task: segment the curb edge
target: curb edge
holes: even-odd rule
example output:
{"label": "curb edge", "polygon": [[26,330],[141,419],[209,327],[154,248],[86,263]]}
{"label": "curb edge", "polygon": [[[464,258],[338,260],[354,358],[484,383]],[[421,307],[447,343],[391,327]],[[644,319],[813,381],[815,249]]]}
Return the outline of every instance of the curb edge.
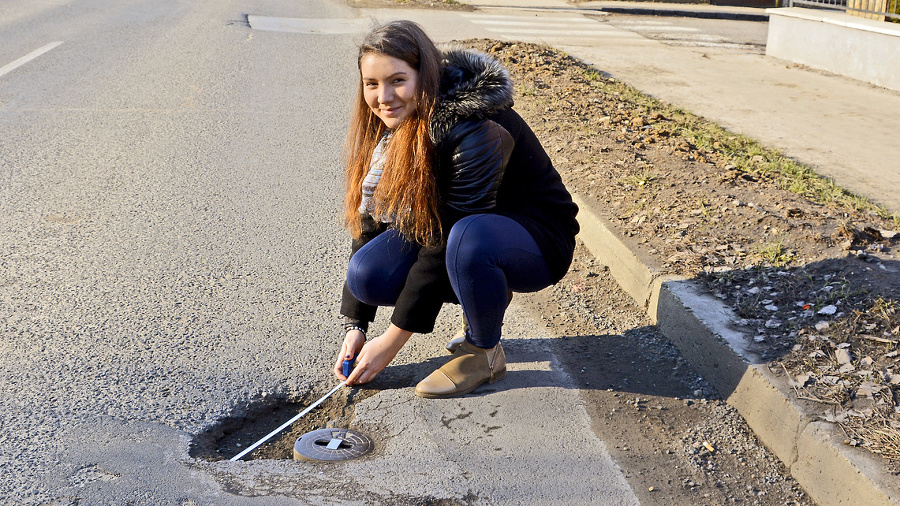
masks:
{"label": "curb edge", "polygon": [[810,418],[806,411],[785,393],[788,385],[770,372],[746,350],[734,350],[739,343],[721,334],[741,332],[715,325],[717,316],[709,313],[719,311],[718,319],[731,313],[731,309],[711,297],[701,295],[691,281],[678,277],[664,276],[643,253],[630,247],[582,197],[572,195],[579,208],[578,221],[582,229],[578,236],[594,257],[609,268],[614,279],[648,314],[660,331],[675,344],[691,365],[721,392],[729,392],[726,402],[736,408],[760,440],[778,457],[813,500],[822,505],[844,504],[900,505],[900,489],[886,485],[895,481],[864,450],[847,447],[833,426]]}

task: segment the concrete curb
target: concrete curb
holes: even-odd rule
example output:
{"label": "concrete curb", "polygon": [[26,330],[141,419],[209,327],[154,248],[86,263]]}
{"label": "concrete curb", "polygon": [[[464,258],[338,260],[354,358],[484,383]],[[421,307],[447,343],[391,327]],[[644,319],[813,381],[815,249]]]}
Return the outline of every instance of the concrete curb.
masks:
{"label": "concrete curb", "polygon": [[703,292],[696,283],[686,279],[662,275],[652,260],[622,237],[582,198],[576,195],[575,200],[580,209],[578,220],[582,228],[579,237],[594,256],[607,267],[620,285],[648,314],[663,334],[673,342],[694,368],[710,382],[743,417],[759,438],[785,465],[814,501],[823,505],[900,505],[900,487],[896,478],[885,471],[872,455],[863,450],[845,445],[843,436],[833,425],[819,421],[789,395],[790,387],[783,378],[777,377],[744,345],[750,338],[732,324],[736,319],[729,307]]}

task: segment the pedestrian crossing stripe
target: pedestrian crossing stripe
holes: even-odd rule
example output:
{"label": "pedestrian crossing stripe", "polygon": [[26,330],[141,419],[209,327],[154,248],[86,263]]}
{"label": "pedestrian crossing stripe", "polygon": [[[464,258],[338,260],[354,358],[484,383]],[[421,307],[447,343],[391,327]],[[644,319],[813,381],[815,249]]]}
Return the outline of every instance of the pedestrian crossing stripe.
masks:
{"label": "pedestrian crossing stripe", "polygon": [[653,26],[637,25],[630,25],[625,29],[632,30],[637,30],[657,32],[697,32],[700,31],[696,28],[690,27],[666,26],[652,25]]}
{"label": "pedestrian crossing stripe", "polygon": [[501,34],[534,35],[583,36],[613,37],[622,38],[644,38],[637,33],[601,30],[571,30],[549,29],[517,29],[489,28],[489,31]]}
{"label": "pedestrian crossing stripe", "polygon": [[530,18],[521,16],[478,14],[463,14],[471,23],[485,26],[489,31],[500,34],[533,35],[537,36],[550,35],[628,38],[645,38],[631,30],[641,30],[646,32],[695,33],[700,31],[696,28],[675,26],[663,21],[644,20],[639,22],[635,21],[626,21],[623,26],[617,26],[601,23],[595,20],[581,17],[547,18]]}
{"label": "pedestrian crossing stripe", "polygon": [[[553,27],[557,27],[568,28],[572,26],[572,24],[567,22],[553,22],[531,21],[517,21],[495,20],[472,19],[471,22],[477,24],[482,24],[502,26],[530,26]],[[595,25],[602,26],[597,23],[594,23]]]}
{"label": "pedestrian crossing stripe", "polygon": [[645,20],[618,20],[616,24],[625,25],[670,25],[671,23],[667,21]]}
{"label": "pedestrian crossing stripe", "polygon": [[[462,17],[478,19],[497,19],[504,20],[521,21],[528,18],[524,16],[498,15],[482,14],[462,14]],[[535,17],[535,19],[544,19],[551,20],[555,22],[577,23],[588,24],[597,24],[597,21],[582,17],[557,17],[539,18]]]}
{"label": "pedestrian crossing stripe", "polygon": [[528,36],[587,37],[592,38],[611,37],[619,39],[627,38],[642,39],[640,35],[632,32],[601,23],[591,19],[581,17],[539,18],[530,18],[521,16],[499,15],[463,14],[472,24],[482,25],[489,31],[504,36]]}

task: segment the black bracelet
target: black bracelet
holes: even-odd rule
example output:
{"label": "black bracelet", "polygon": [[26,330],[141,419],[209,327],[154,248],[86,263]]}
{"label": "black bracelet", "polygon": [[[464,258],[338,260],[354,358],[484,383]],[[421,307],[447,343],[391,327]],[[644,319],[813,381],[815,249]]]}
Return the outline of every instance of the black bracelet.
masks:
{"label": "black bracelet", "polygon": [[365,334],[367,333],[369,322],[361,320],[355,318],[345,317],[343,324],[343,326],[345,333],[351,330],[359,330]]}
{"label": "black bracelet", "polygon": [[344,326],[345,334],[351,331],[352,330],[357,330],[363,333],[364,337],[365,337],[367,332],[366,329],[362,328],[361,326],[355,325],[346,325]]}

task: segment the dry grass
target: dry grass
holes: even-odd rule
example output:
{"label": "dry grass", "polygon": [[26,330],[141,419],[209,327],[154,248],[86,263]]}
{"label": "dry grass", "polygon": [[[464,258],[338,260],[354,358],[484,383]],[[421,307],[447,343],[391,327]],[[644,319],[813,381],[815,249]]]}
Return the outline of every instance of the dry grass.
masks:
{"label": "dry grass", "polygon": [[860,445],[872,452],[880,455],[892,463],[900,465],[900,430],[896,421],[882,413],[875,416],[866,418],[862,417],[849,416],[845,422],[840,423],[841,427],[848,436],[847,443],[855,446]]}

